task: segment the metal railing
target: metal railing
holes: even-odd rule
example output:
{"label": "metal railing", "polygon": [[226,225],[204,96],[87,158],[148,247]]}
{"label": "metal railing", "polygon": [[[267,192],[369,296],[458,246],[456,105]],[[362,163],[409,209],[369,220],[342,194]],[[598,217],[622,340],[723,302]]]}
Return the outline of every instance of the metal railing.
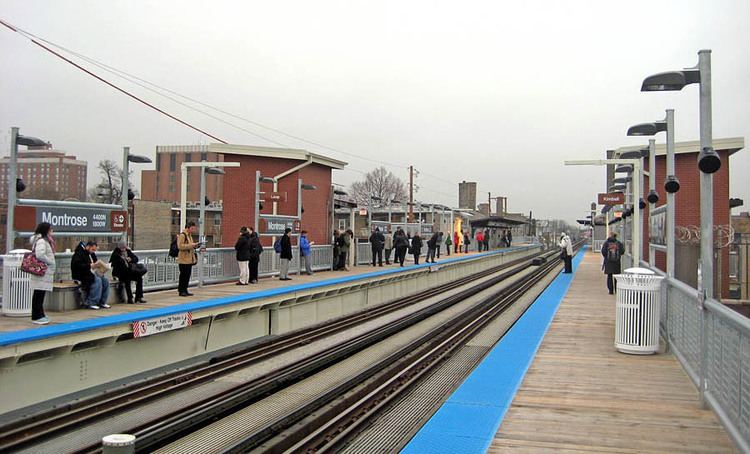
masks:
{"label": "metal railing", "polygon": [[[712,298],[704,300],[697,290],[674,278],[662,280],[660,329],[668,347],[676,356],[689,376],[700,392],[702,404],[710,406],[715,412],[741,452],[750,452],[750,320]],[[655,273],[667,277],[660,269],[651,268]],[[649,267],[644,261],[640,266]]]}

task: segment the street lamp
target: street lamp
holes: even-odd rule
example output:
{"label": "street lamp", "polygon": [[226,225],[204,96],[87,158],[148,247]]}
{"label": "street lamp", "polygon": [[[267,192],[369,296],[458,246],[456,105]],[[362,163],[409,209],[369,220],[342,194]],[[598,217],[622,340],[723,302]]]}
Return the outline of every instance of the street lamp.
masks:
{"label": "street lamp", "polygon": [[713,297],[714,292],[713,273],[713,174],[722,166],[718,155],[712,147],[712,117],[711,94],[711,50],[700,50],[698,54],[699,58],[698,65],[692,68],[655,74],[643,80],[641,91],[679,91],[687,85],[695,83],[699,84],[700,144],[701,151],[699,155],[698,166],[701,171],[700,188],[701,197],[700,206],[701,232],[701,261],[698,276],[698,289],[703,298]]}
{"label": "street lamp", "polygon": [[121,203],[125,212],[126,228],[123,233],[122,240],[128,245],[128,223],[130,225],[128,213],[130,196],[129,183],[129,162],[138,163],[152,163],[151,159],[145,156],[135,155],[130,155],[130,147],[123,147],[123,166]]}
{"label": "street lamp", "polygon": [[265,199],[261,200],[260,196],[265,193],[260,191],[260,183],[275,183],[275,181],[272,177],[261,176],[260,170],[256,170],[255,181],[255,199],[254,210],[255,214],[254,219],[254,229],[257,235],[259,232],[259,221],[260,211],[262,208],[262,202],[265,202]]}
{"label": "street lamp", "polygon": [[14,212],[17,199],[17,192],[21,192],[25,189],[25,185],[21,179],[17,178],[17,163],[18,145],[29,146],[43,146],[47,143],[40,139],[33,137],[23,136],[18,133],[19,127],[11,127],[11,139],[10,162],[8,170],[8,207],[6,219],[7,223],[6,228],[6,253],[13,249],[15,236],[14,223]]}

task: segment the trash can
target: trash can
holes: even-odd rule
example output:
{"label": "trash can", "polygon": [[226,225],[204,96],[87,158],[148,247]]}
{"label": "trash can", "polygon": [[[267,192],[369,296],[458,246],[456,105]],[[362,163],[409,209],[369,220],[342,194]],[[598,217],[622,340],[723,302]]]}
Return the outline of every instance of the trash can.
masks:
{"label": "trash can", "polygon": [[22,249],[16,249],[3,256],[3,290],[2,311],[4,315],[14,317],[23,317],[30,316],[31,312],[31,306],[32,292],[30,288],[30,275],[20,269],[24,254],[30,250]]}
{"label": "trash can", "polygon": [[663,277],[657,276],[649,269],[636,267],[627,269],[623,273],[614,276],[617,281],[616,314],[615,325],[615,348],[622,353],[633,354],[652,354],[657,352],[659,347],[660,287]]}

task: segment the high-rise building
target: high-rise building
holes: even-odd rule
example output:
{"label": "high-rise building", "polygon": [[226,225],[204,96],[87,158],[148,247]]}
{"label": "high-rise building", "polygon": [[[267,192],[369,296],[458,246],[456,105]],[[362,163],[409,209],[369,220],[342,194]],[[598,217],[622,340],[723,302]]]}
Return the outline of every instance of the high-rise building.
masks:
{"label": "high-rise building", "polygon": [[[26,150],[19,150],[17,157],[17,178],[21,178],[27,187],[18,197],[51,200],[58,200],[75,199],[81,201],[86,201],[87,169],[87,161],[78,160],[75,156],[67,155],[65,151],[53,149],[51,144],[37,147],[30,147]],[[7,201],[9,157],[3,157],[0,161],[0,199]]]}
{"label": "high-rise building", "polygon": [[477,208],[476,200],[477,182],[468,182],[464,181],[459,184],[459,208],[464,209],[469,209],[476,210]]}

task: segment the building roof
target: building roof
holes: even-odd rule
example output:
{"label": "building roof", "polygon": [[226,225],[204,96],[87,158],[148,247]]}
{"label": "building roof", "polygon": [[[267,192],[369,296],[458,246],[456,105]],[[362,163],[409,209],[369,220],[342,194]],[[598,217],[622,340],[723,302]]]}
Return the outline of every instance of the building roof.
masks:
{"label": "building roof", "polygon": [[522,216],[508,213],[505,213],[501,215],[494,215],[477,219],[471,220],[471,227],[504,227],[525,224],[529,224],[529,220]]}
{"label": "building roof", "polygon": [[[722,138],[713,140],[713,146],[715,150],[726,150],[731,155],[744,148],[744,137],[734,137],[732,138]],[[684,142],[675,142],[675,154],[694,153],[700,152],[700,141],[688,141]],[[637,151],[642,149],[648,145],[640,145],[621,147],[615,150],[614,158],[617,158],[622,153],[629,151]],[[666,155],[666,143],[656,143],[656,156]]]}
{"label": "building roof", "polygon": [[314,163],[335,169],[342,169],[349,163],[313,153],[302,149],[297,149],[270,147],[265,147],[230,144],[221,144],[215,143],[208,145],[208,151],[217,153],[277,158],[305,161],[309,159]]}

